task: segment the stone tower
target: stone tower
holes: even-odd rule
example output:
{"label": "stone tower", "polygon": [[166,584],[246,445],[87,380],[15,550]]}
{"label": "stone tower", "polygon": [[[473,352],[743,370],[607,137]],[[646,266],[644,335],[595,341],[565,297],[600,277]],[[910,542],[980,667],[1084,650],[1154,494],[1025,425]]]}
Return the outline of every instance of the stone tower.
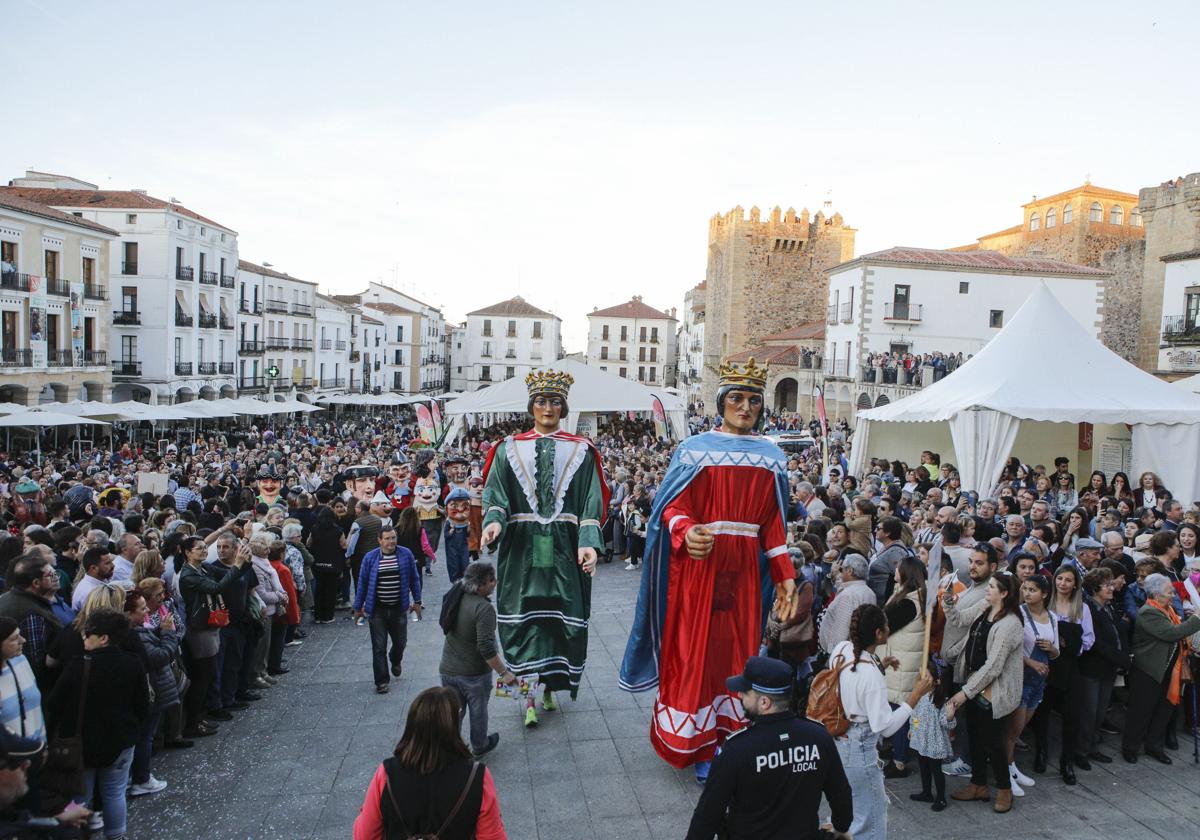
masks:
{"label": "stone tower", "polygon": [[1179,316],[1182,310],[1164,312],[1164,293],[1165,265],[1160,258],[1168,254],[1192,250],[1200,247],[1200,172],[1192,174],[1140,191],[1138,204],[1145,224],[1145,246],[1141,292],[1141,315],[1137,349],[1139,366],[1150,371],[1157,369],[1159,340],[1163,316]]}
{"label": "stone tower", "polygon": [[751,208],[748,220],[742,206],[712,217],[709,224],[703,363],[701,375],[701,398],[708,413],[714,410],[719,367],[724,357],[757,344],[765,336],[825,318],[828,286],[827,269],[853,258],[855,229],[845,226],[839,213],[827,215],[828,207],[811,218],[807,208],[798,214],[791,207],[784,213],[776,206],[764,221],[757,207]]}

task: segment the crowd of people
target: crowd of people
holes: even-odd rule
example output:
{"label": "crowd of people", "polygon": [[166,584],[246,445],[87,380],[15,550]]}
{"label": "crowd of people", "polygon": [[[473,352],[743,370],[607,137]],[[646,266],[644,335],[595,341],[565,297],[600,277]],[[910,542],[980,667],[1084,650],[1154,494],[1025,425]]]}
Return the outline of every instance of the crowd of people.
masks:
{"label": "crowd of people", "polygon": [[970,353],[965,357],[961,351],[956,353],[945,353],[937,352],[920,354],[893,352],[882,352],[869,355],[862,371],[862,381],[883,384],[906,384],[919,386],[932,384],[950,374],[970,358]]}
{"label": "crowd of people", "polygon": [[[422,586],[442,543],[461,601],[447,620],[440,686],[422,693],[410,706],[405,736],[373,781],[355,837],[385,836],[434,795],[450,836],[504,837],[494,780],[471,761],[497,747],[485,710],[494,681],[516,682],[495,644],[494,571],[450,500],[477,505],[483,465],[499,439],[528,425],[527,418],[469,431],[455,449],[436,454],[422,445],[415,425],[395,418],[359,418],[269,430],[239,429],[158,445],[123,444],[114,452],[49,453],[41,463],[11,453],[0,458],[0,513],[9,529],[0,542],[0,749],[28,783],[0,786],[0,820],[35,831],[100,831],[111,840],[128,836],[126,798],[158,794],[173,783],[153,775],[159,749],[187,750],[253,704],[288,674],[286,654],[342,610],[370,625],[375,689],[382,694],[402,671],[408,616],[422,613]],[[836,422],[826,443],[795,453],[787,463],[788,546],[799,600],[794,616],[768,619],[760,653],[791,670],[790,696],[775,707],[803,711],[814,677],[836,671],[848,730],[833,740],[853,792],[853,837],[885,837],[887,801],[883,780],[915,777],[911,798],[938,810],[984,800],[1004,813],[1053,765],[1064,782],[1112,760],[1172,762],[1182,728],[1197,724],[1189,665],[1200,641],[1200,511],[1172,495],[1154,475],[1093,474],[1077,482],[1065,458],[1047,468],[1013,459],[987,499],[963,490],[955,467],[928,451],[915,466],[875,458],[861,477],[846,475],[851,429]],[[640,569],[652,508],[675,450],[647,421],[618,418],[600,427],[594,439],[609,487],[600,561]],[[809,428],[821,440],[818,422],[776,415],[766,428]],[[138,492],[149,472],[166,493]],[[423,503],[422,482],[436,484],[432,507]],[[968,778],[967,786],[948,791],[946,776]],[[458,733],[469,714],[469,744]],[[712,424],[692,417],[693,432]]]}

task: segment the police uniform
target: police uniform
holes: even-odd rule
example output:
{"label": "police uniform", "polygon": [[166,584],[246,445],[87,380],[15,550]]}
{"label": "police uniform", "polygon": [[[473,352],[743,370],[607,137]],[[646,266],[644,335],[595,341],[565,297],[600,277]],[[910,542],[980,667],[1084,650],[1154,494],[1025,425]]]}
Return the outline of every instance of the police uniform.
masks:
{"label": "police uniform", "polygon": [[[833,827],[840,832],[847,831],[852,821],[852,793],[833,739],[822,725],[785,711],[753,719],[750,726],[729,736],[713,763],[705,789],[699,800],[688,831],[687,840],[710,840],[719,833],[733,840],[806,840],[820,836],[819,811],[822,793],[831,805]],[[762,657],[750,657],[742,674],[726,681],[731,693],[750,690],[775,696],[782,704],[791,688],[792,670],[783,662]]]}

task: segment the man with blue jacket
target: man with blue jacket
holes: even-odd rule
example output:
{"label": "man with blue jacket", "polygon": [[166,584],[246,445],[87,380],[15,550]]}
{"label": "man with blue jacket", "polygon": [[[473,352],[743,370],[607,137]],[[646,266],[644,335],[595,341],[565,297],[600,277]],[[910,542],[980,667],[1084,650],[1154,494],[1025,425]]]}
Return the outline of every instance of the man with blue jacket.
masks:
{"label": "man with blue jacket", "polygon": [[[365,555],[358,578],[354,610],[356,616],[367,618],[370,630],[373,669],[376,692],[382,694],[389,690],[390,679],[388,665],[390,660],[390,676],[399,677],[407,636],[407,613],[411,611],[421,616],[421,578],[412,554],[407,548],[397,547],[397,532],[388,525],[379,533],[379,546]],[[391,641],[390,655],[388,649],[389,637]]]}

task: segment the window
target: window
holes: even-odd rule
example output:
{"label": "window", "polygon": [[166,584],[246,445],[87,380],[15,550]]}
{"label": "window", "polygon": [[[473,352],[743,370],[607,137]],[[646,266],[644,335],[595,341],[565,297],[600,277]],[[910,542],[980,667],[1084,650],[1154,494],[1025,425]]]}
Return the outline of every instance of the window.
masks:
{"label": "window", "polygon": [[656,367],[649,367],[649,382],[656,382]]}
{"label": "window", "polygon": [[639,339],[640,341],[645,342],[647,339],[647,327],[643,326],[640,328]]}
{"label": "window", "polygon": [[646,361],[646,347],[639,347],[639,358],[638,360],[642,362]]}
{"label": "window", "polygon": [[89,287],[93,286],[95,281],[95,262],[94,258],[82,258],[82,279],[85,285]]}
{"label": "window", "polygon": [[403,365],[403,359],[402,350],[398,348],[394,349],[394,364],[399,365]]}
{"label": "window", "polygon": [[182,230],[182,220],[176,220],[177,230]]}
{"label": "window", "polygon": [[482,357],[489,357],[492,355],[491,350],[491,343],[486,341],[482,343],[481,352]]}
{"label": "window", "polygon": [[619,376],[622,378],[627,378],[627,368],[621,367],[619,370]]}
{"label": "window", "polygon": [[183,247],[176,247],[176,253],[175,264],[177,272],[181,268],[183,267],[184,251]]}
{"label": "window", "polygon": [[645,367],[639,365],[638,372],[638,381],[645,381]]}
{"label": "window", "polygon": [[1045,227],[1048,229],[1056,227],[1057,223],[1057,210],[1054,208],[1050,208],[1046,210]]}
{"label": "window", "polygon": [[1029,227],[1030,231],[1036,231],[1040,229],[1040,216],[1036,211],[1030,214]]}
{"label": "window", "polygon": [[58,279],[59,253],[55,251],[47,250],[44,257],[45,267],[44,275],[47,280],[52,281]]}
{"label": "window", "polygon": [[489,338],[492,334],[492,330],[491,323],[490,319],[484,319],[483,326],[482,335]]}
{"label": "window", "polygon": [[134,286],[124,286],[122,289],[122,311],[127,312],[137,312],[137,297],[138,289]]}
{"label": "window", "polygon": [[537,339],[542,339],[542,322],[534,321],[532,329],[532,338]]}
{"label": "window", "polygon": [[651,343],[658,343],[658,328],[651,328]]}
{"label": "window", "polygon": [[968,294],[970,285],[969,281],[959,281],[959,294]]}
{"label": "window", "polygon": [[480,369],[481,373],[479,378],[483,381],[490,381],[491,377],[489,365],[482,365]]}
{"label": "window", "polygon": [[1113,225],[1121,225],[1124,221],[1124,215],[1123,208],[1118,205],[1114,205],[1110,210],[1109,219],[1109,223]]}
{"label": "window", "polygon": [[181,337],[175,337],[175,360],[178,364],[182,359],[182,352],[183,346]]}
{"label": "window", "polygon": [[609,325],[602,325],[602,340],[606,341],[609,340]]}
{"label": "window", "polygon": [[206,227],[202,226],[201,225],[200,232],[200,236],[203,237],[207,235],[207,231]]}
{"label": "window", "polygon": [[992,328],[1003,328],[1003,310],[991,310],[989,316],[989,326]]}
{"label": "window", "polygon": [[1143,227],[1142,217],[1139,208],[1135,207],[1130,211],[1129,224],[1134,227]]}
{"label": "window", "polygon": [[627,360],[627,349],[623,346],[619,348],[619,360],[623,361]]}
{"label": "window", "polygon": [[121,357],[122,361],[127,363],[136,361],[137,357],[137,335],[123,335],[121,338]]}
{"label": "window", "polygon": [[608,346],[602,346],[600,350],[600,360],[608,360]]}
{"label": "window", "polygon": [[515,374],[515,368],[512,366],[507,366],[505,370],[506,370],[505,378],[510,379],[514,378]]}
{"label": "window", "polygon": [[126,215],[126,224],[132,225],[137,223],[138,217],[136,213],[130,213]]}
{"label": "window", "polygon": [[1103,210],[1101,204],[1098,202],[1094,202],[1090,205],[1089,214],[1089,222],[1103,222]]}
{"label": "window", "polygon": [[1073,207],[1069,203],[1063,207],[1062,222],[1064,225],[1073,223]]}
{"label": "window", "polygon": [[[896,285],[894,288],[891,317],[900,320],[908,320],[910,312],[910,293],[911,287],[908,285]],[[885,306],[885,317],[887,317],[886,308]]]}
{"label": "window", "polygon": [[507,337],[515,337],[517,334],[516,320],[509,320],[507,326]]}
{"label": "window", "polygon": [[650,347],[650,362],[657,362],[657,347]]}
{"label": "window", "polygon": [[628,339],[628,328],[625,324],[621,327],[621,331],[620,340],[625,343]]}

